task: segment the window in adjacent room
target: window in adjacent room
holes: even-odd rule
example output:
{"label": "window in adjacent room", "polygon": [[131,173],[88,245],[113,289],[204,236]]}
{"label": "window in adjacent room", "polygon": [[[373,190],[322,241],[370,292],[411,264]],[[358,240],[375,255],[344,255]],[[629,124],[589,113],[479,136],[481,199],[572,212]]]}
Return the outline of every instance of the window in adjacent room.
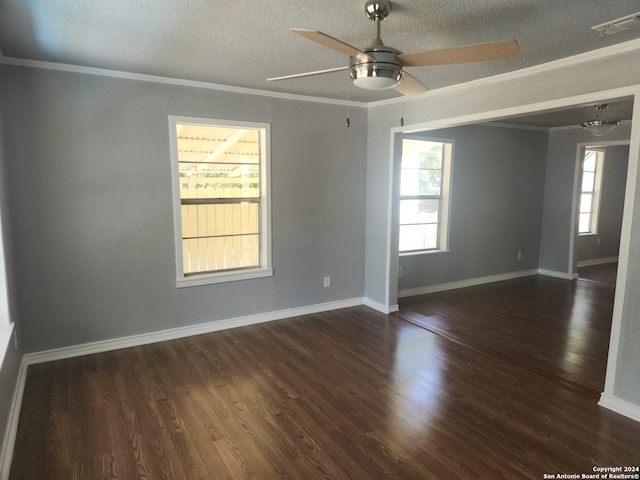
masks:
{"label": "window in adjacent room", "polygon": [[400,174],[399,219],[399,253],[404,254],[437,251],[446,251],[448,247],[448,222],[450,177],[453,143],[440,141],[403,138]]}
{"label": "window in adjacent room", "polygon": [[597,234],[598,226],[598,218],[600,202],[602,181],[602,175],[605,156],[605,151],[600,149],[586,148],[582,164],[582,174],[580,204],[579,215],[579,235]]}
{"label": "window in adjacent room", "polygon": [[187,286],[260,277],[272,275],[270,253],[269,192],[269,125],[254,123],[171,116],[170,121],[174,184],[174,211],[178,286]]}

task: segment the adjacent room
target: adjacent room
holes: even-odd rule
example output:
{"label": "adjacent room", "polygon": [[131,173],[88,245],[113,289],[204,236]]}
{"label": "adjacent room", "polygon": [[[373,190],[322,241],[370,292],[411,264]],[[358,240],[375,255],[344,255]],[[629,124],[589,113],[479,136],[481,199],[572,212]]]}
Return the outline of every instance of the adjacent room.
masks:
{"label": "adjacent room", "polygon": [[640,148],[640,20],[638,2],[555,2],[524,0],[297,2],[142,1],[0,0],[0,479],[448,479],[639,478],[640,456],[640,207],[638,179]]}

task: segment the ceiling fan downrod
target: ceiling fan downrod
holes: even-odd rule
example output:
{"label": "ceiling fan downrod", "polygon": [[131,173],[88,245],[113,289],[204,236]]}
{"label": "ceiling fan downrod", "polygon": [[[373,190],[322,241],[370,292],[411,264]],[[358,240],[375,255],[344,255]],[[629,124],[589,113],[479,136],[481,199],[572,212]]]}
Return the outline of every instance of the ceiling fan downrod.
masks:
{"label": "ceiling fan downrod", "polygon": [[370,90],[381,90],[397,87],[403,76],[403,67],[397,57],[401,52],[393,48],[385,46],[380,35],[380,22],[386,18],[391,11],[391,4],[389,0],[368,0],[365,4],[365,12],[368,18],[376,23],[376,35],[371,45],[362,51],[370,58],[351,57],[349,72],[350,77],[356,86]]}
{"label": "ceiling fan downrod", "polygon": [[389,0],[368,0],[365,4],[365,13],[369,19],[375,22],[375,38],[372,46],[384,46],[384,45],[381,39],[381,30],[380,23],[390,14],[392,7]]}

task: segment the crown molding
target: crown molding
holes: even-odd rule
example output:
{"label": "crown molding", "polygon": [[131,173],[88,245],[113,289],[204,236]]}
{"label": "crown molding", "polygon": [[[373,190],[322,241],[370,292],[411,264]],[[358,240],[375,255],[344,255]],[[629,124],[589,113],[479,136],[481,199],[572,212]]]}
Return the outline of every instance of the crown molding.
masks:
{"label": "crown molding", "polygon": [[206,89],[227,92],[291,100],[346,106],[372,108],[404,102],[410,102],[436,95],[452,93],[457,91],[498,82],[516,79],[536,74],[549,72],[554,70],[634,51],[640,49],[640,38],[629,41],[522,69],[427,91],[419,95],[408,97],[401,97],[371,102],[362,102],[279,92],[212,83],[208,82],[145,74],[60,63],[3,56],[0,51],[0,64],[52,70],[116,78]]}
{"label": "crown molding", "polygon": [[168,85],[181,86],[258,96],[326,104],[366,108],[368,104],[364,102],[351,101],[337,99],[294,94],[212,83],[208,82],[152,75],[114,70],[35,60],[7,57],[0,54],[0,64],[59,71],[131,80],[158,83]]}
{"label": "crown molding", "polygon": [[517,79],[537,74],[550,72],[558,69],[589,62],[617,55],[634,51],[640,49],[640,39],[633,40],[564,58],[526,68],[462,83],[431,90],[417,96],[396,98],[372,102],[365,104],[370,108],[395,104],[404,101],[413,101],[436,95],[446,94],[478,86],[484,85]]}

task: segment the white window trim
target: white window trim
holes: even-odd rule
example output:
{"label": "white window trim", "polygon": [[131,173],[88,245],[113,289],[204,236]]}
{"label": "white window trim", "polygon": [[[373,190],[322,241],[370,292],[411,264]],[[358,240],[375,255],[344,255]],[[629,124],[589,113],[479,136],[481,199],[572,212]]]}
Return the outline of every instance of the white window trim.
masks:
{"label": "white window trim", "polygon": [[[448,168],[443,168],[441,203],[441,216],[439,236],[439,248],[435,249],[407,251],[398,253],[400,257],[419,255],[429,255],[446,253],[450,253],[449,244],[449,233],[451,210],[450,206],[451,202],[451,180],[453,167],[455,146],[455,140],[451,139],[445,139],[434,137],[420,137],[411,138],[409,139],[431,142],[443,143],[445,146],[445,160],[448,154]],[[402,198],[398,190],[397,199],[398,206]],[[401,176],[401,163],[398,169],[398,175]]]}
{"label": "white window trim", "polygon": [[[599,227],[599,218],[601,201],[602,183],[606,153],[606,149],[594,147],[586,147],[583,156],[583,163],[581,167],[580,184],[581,185],[584,172],[584,157],[587,151],[593,151],[597,152],[596,167],[595,174],[591,216],[590,221],[590,228],[588,232],[579,232],[579,236],[585,237],[588,236],[597,236]],[[582,189],[580,191],[582,194]]]}
{"label": "white window trim", "polygon": [[[198,117],[169,115],[170,151],[173,203],[176,277],[176,284],[178,288],[197,286],[267,277],[273,276],[271,242],[271,188],[270,165],[270,124]],[[267,188],[261,188],[260,207],[261,211],[260,238],[260,255],[261,265],[258,267],[216,272],[209,272],[184,276],[183,268],[181,205],[178,168],[177,129],[177,123],[184,123],[242,128],[258,129],[260,133],[260,158],[261,184]]]}

